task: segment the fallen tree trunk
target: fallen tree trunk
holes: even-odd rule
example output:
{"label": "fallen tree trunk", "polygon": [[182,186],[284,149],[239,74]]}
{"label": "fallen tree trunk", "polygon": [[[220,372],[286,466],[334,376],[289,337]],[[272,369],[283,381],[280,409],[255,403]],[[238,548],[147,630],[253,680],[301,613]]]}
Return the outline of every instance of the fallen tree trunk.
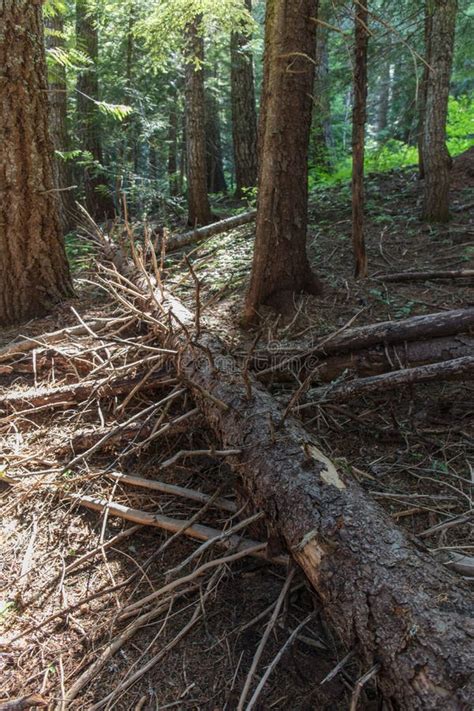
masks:
{"label": "fallen tree trunk", "polygon": [[[320,450],[317,441],[292,417],[283,418],[283,410],[271,395],[248,373],[242,374],[219,338],[203,333],[195,343],[189,338],[195,320],[180,303],[170,296],[164,304],[180,328],[168,337],[175,347],[180,345],[179,376],[191,390],[216,437],[225,449],[242,449],[241,454],[226,460],[239,476],[252,506],[264,512],[272,541],[280,540],[306,574],[311,584],[320,597],[331,624],[348,647],[357,646],[370,669],[376,664],[378,685],[390,707],[405,710],[442,708],[451,711],[471,708],[474,703],[474,631],[472,598],[467,587],[395,526],[393,520],[351,479],[342,475]],[[155,299],[162,298],[157,290]]]}
{"label": "fallen tree trunk", "polygon": [[166,247],[167,251],[178,249],[209,238],[216,235],[239,227],[255,221],[257,212],[255,209],[248,212],[230,217],[215,223],[180,234],[169,236],[166,242]]}
{"label": "fallen tree trunk", "polygon": [[[276,348],[272,351],[257,351],[252,357],[252,364],[257,369],[259,378],[269,373],[284,369],[288,364],[300,363],[303,368],[306,359],[315,359],[326,360],[333,355],[338,356],[342,354],[414,341],[455,336],[474,329],[474,307],[418,316],[396,321],[388,321],[350,329],[321,338],[311,347]],[[312,367],[317,364],[313,360]]]}
{"label": "fallen tree trunk", "polygon": [[474,270],[455,270],[451,271],[447,270],[427,271],[412,271],[388,274],[383,274],[374,278],[378,281],[391,282],[406,282],[428,280],[453,279],[474,278]]}
{"label": "fallen tree trunk", "polygon": [[308,391],[306,399],[310,401],[295,408],[295,410],[299,411],[313,407],[324,402],[344,402],[365,395],[383,392],[403,386],[420,383],[436,382],[466,378],[474,373],[474,355],[432,364],[390,372],[383,374],[325,386]]}
{"label": "fallen tree trunk", "polygon": [[[295,356],[294,360],[282,367],[281,374],[284,379],[288,380],[288,374],[292,373],[303,379],[314,369],[314,380],[327,383],[336,379],[346,371],[350,371],[361,377],[376,375],[403,368],[410,368],[468,356],[474,353],[474,337],[462,334],[449,338],[437,338],[421,341],[410,341],[398,344],[388,345],[380,345],[370,349],[363,349],[341,354],[336,354],[319,361],[315,370],[315,365],[306,359]],[[269,376],[274,377],[273,371]]]}
{"label": "fallen tree trunk", "polygon": [[[15,407],[59,407],[81,402],[91,396],[98,397],[110,397],[131,392],[134,387],[139,384],[143,378],[143,374],[132,378],[128,377],[112,380],[108,379],[84,381],[76,383],[49,388],[48,387],[34,388],[27,390],[8,394],[0,399],[0,412],[15,411]],[[170,378],[163,372],[158,371],[144,382],[140,389],[149,391],[170,384]]]}
{"label": "fallen tree trunk", "polygon": [[192,344],[184,345],[180,361],[182,377],[188,384],[219,441],[227,448],[242,448],[242,455],[227,460],[239,476],[254,508],[265,512],[270,532],[281,540],[305,573],[322,600],[326,613],[343,641],[350,647],[358,645],[369,668],[379,663],[378,684],[386,700],[398,709],[469,709],[474,703],[474,641],[473,608],[470,593],[457,578],[438,564],[394,525],[390,517],[351,480],[344,478],[320,451],[313,437],[295,420],[288,418],[280,428],[283,412],[270,394],[252,379],[250,398],[246,380],[242,375],[228,372],[229,357],[218,338],[206,335],[199,340],[212,357],[212,364],[197,354]]}

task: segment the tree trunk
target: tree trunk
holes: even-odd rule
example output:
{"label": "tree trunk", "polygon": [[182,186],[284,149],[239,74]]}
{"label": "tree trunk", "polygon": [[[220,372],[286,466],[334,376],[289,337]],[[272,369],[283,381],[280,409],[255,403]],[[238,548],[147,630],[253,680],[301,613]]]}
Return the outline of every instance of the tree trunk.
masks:
{"label": "tree trunk", "polygon": [[178,101],[176,87],[173,91],[169,113],[168,140],[168,158],[167,165],[169,192],[171,196],[178,196],[178,130],[179,124]]}
{"label": "tree trunk", "polygon": [[[261,376],[273,371],[283,370],[288,366],[298,371],[304,368],[307,372],[332,357],[344,359],[348,353],[357,358],[357,352],[375,348],[385,350],[385,355],[390,354],[389,346],[395,345],[401,348],[406,348],[406,343],[428,339],[440,339],[470,332],[474,329],[474,307],[461,309],[412,317],[404,320],[382,322],[346,330],[339,334],[323,337],[310,346],[306,343],[299,347],[295,343],[291,349],[278,348],[272,352],[268,351],[255,352],[251,360]],[[393,353],[395,361],[400,357]]]}
{"label": "tree trunk", "polygon": [[224,174],[219,109],[218,101],[212,89],[208,88],[205,92],[206,122],[206,142],[207,164],[207,185],[209,193],[227,193],[227,187]]}
{"label": "tree trunk", "polygon": [[98,33],[95,20],[90,11],[88,0],[76,0],[76,33],[78,46],[87,53],[94,64],[79,73],[77,84],[77,111],[78,131],[81,149],[91,154],[93,160],[97,164],[86,167],[83,174],[87,210],[94,218],[101,220],[114,217],[115,211],[112,198],[108,195],[102,168],[103,158],[100,130],[99,112],[95,103],[99,98],[99,87],[97,71],[98,51]]}
{"label": "tree trunk", "polygon": [[368,670],[377,664],[377,684],[390,708],[412,711],[416,709],[444,709],[454,711],[471,708],[474,701],[473,671],[474,655],[471,594],[465,585],[396,527],[390,517],[348,477],[344,477],[320,451],[316,440],[297,421],[290,418],[282,425],[282,411],[269,394],[251,380],[251,397],[243,376],[229,373],[229,360],[218,339],[207,337],[201,343],[214,359],[214,366],[197,356],[192,346],[185,347],[181,359],[181,371],[219,441],[227,448],[242,448],[240,457],[229,457],[227,461],[241,479],[245,490],[255,509],[264,511],[270,536],[279,538],[305,572],[314,589],[318,592],[332,626],[349,649],[359,648]]}
{"label": "tree trunk", "polygon": [[447,222],[449,218],[449,199],[451,160],[446,144],[446,126],[457,9],[457,0],[433,0],[430,4],[431,16],[431,35],[430,68],[426,92],[426,106],[423,139],[423,160],[425,179],[423,209],[422,215],[424,220],[432,222]]}
{"label": "tree trunk", "polygon": [[[248,46],[251,38],[244,31],[231,33],[231,91],[233,144],[236,184],[235,196],[241,198],[244,188],[251,188],[257,185],[257,121],[253,61],[252,53]],[[245,0],[247,8],[250,12],[252,8],[252,0]]]}
{"label": "tree trunk", "polygon": [[[316,64],[313,97],[313,106],[312,139],[311,143],[312,151],[311,159],[317,169],[327,173],[331,172],[332,164],[333,138],[332,134],[329,86],[329,77],[328,28],[321,24],[317,24],[316,33]],[[320,0],[318,18],[324,22],[328,22],[330,6],[327,0]]]}
{"label": "tree trunk", "polygon": [[191,226],[208,224],[211,220],[211,213],[207,191],[207,164],[206,157],[204,72],[203,68],[204,56],[204,43],[200,31],[201,19],[198,15],[193,21],[189,23],[186,30],[187,38],[185,53],[186,64],[185,77],[186,127],[187,182],[188,204],[188,222]]}
{"label": "tree trunk", "polygon": [[377,141],[382,145],[387,137],[388,119],[391,98],[392,78],[392,71],[391,58],[390,54],[392,50],[392,36],[390,33],[386,41],[386,51],[389,55],[383,63],[379,78],[378,106],[377,109]]}
{"label": "tree trunk", "polygon": [[426,64],[423,65],[423,75],[420,90],[419,103],[418,136],[418,151],[419,173],[419,178],[424,180],[425,176],[423,152],[424,148],[424,137],[426,110],[427,92],[430,73],[431,51],[432,23],[431,0],[425,0],[424,7],[425,18],[424,19],[424,57]]}
{"label": "tree trunk", "polygon": [[354,95],[352,140],[353,160],[352,191],[352,235],[355,264],[355,278],[364,278],[368,277],[368,266],[364,232],[364,209],[365,205],[364,184],[365,132],[367,113],[367,68],[368,36],[367,27],[368,19],[367,0],[362,4],[356,3],[355,16],[355,48],[354,71]]}
{"label": "tree trunk", "polygon": [[6,0],[0,7],[0,137],[0,325],[4,326],[45,314],[57,303],[73,293],[60,225],[54,184],[53,149],[48,130],[48,93],[41,4],[23,0]]}
{"label": "tree trunk", "polygon": [[[68,100],[67,91],[66,68],[62,63],[55,62],[49,73],[49,131],[56,153],[64,153],[70,150],[70,143],[67,125],[67,110]],[[54,177],[55,187],[58,192],[58,202],[61,227],[64,234],[70,231],[75,225],[74,217],[76,212],[74,191],[72,189],[72,172],[69,162],[61,158],[56,154],[54,158]],[[46,39],[46,47],[51,50],[64,48],[64,23],[62,14],[58,13],[51,17],[46,19],[45,23],[47,28]]]}
{"label": "tree trunk", "polygon": [[309,390],[305,398],[308,402],[295,408],[299,411],[327,402],[346,402],[350,400],[372,394],[384,393],[388,390],[399,390],[404,386],[420,383],[439,382],[451,380],[471,380],[474,373],[474,356],[467,355],[459,358],[399,370],[340,383],[334,383]]}
{"label": "tree trunk", "polygon": [[260,131],[261,143],[260,151],[259,196],[255,247],[250,285],[246,298],[244,319],[248,322],[255,320],[262,305],[269,304],[281,310],[293,305],[293,294],[303,292],[317,294],[321,293],[321,285],[311,270],[306,251],[308,192],[308,148],[311,122],[315,51],[315,26],[314,19],[317,8],[317,0],[304,0],[296,3],[289,0],[269,0],[267,4],[263,96]]}

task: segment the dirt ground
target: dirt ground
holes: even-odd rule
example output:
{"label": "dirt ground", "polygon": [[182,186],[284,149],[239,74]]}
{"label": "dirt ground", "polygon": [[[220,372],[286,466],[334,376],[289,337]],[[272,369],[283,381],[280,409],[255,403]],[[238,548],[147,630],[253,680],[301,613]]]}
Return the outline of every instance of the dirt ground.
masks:
{"label": "dirt ground", "polygon": [[[99,377],[116,377],[121,371],[134,376],[161,362],[137,321],[130,324],[102,288],[89,257],[85,269],[76,271],[77,297],[49,317],[0,334],[0,589],[0,701],[38,692],[51,709],[63,709],[62,699],[136,615],[123,620],[124,609],[174,579],[170,572],[198,547],[182,533],[161,551],[170,535],[154,527],[133,527],[115,515],[85,510],[70,498],[78,494],[120,503],[129,508],[181,520],[191,519],[223,531],[236,524],[237,516],[217,508],[122,483],[112,476],[116,472],[169,483],[234,501],[234,479],[224,460],[212,454],[215,443],[199,415],[143,445],[156,423],[171,422],[194,408],[186,394],[176,395],[176,384],[168,381],[157,390],[109,394],[104,384],[78,400],[69,393],[54,407],[39,405],[32,393]],[[327,285],[323,299],[298,298],[293,315],[278,319],[268,310],[258,347],[275,349],[305,345],[350,323],[360,325],[473,305],[472,280],[383,283],[377,275],[408,270],[474,268],[474,149],[456,159],[453,175],[453,219],[444,227],[420,224],[421,183],[410,170],[369,177],[367,187],[367,242],[371,277],[363,283],[353,280],[350,234],[350,195],[348,185],[319,191],[311,197],[309,252],[313,266]],[[144,623],[79,689],[68,709],[201,709],[205,711],[236,709],[255,654],[287,578],[286,567],[250,557],[231,562],[219,562],[226,553],[212,546],[184,570],[189,573],[210,560],[216,565],[186,593],[180,585],[155,617]],[[325,453],[361,483],[410,535],[424,533],[440,522],[451,520],[456,524],[422,540],[442,561],[450,551],[473,554],[472,510],[474,423],[474,384],[467,381],[414,386],[337,405],[323,404],[304,417],[306,426],[315,432]],[[327,626],[318,602],[300,573],[295,575],[252,680],[248,702],[261,676],[299,624],[312,614],[269,678],[255,708],[303,711],[350,708],[355,682],[367,671],[355,650],[343,649]],[[240,331],[238,324],[251,261],[252,225],[216,237],[187,252],[202,283],[203,318],[236,351],[246,352],[256,335]],[[141,434],[101,449],[71,466],[78,435],[117,426],[136,415]],[[102,333],[65,334],[55,343],[4,359],[1,349],[22,335],[32,338],[80,323],[71,306],[87,324],[104,318]],[[195,287],[180,253],[166,258],[167,282],[189,306],[194,306]],[[382,708],[375,679],[363,689],[358,709]],[[287,402],[296,384],[269,383],[276,397]],[[177,451],[198,449],[209,453],[163,466]],[[147,664],[151,667],[125,690],[126,682]],[[169,403],[146,415],[153,403],[170,396]],[[324,684],[320,684],[349,653],[350,657]],[[6,398],[17,394],[25,398],[9,404]]]}

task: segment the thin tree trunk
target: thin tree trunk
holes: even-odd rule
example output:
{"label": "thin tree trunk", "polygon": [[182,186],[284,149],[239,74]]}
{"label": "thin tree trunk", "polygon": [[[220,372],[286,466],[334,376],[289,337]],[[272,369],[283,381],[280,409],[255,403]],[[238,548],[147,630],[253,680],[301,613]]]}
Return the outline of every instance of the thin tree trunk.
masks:
{"label": "thin tree trunk", "polygon": [[352,235],[355,264],[355,278],[366,278],[368,274],[368,265],[364,232],[364,209],[365,205],[364,184],[365,131],[367,116],[367,67],[368,35],[367,29],[368,17],[367,4],[368,0],[364,0],[363,5],[356,1],[355,10],[355,48],[354,71],[354,96],[352,146],[353,155],[352,196]]}
{"label": "thin tree trunk", "polygon": [[[62,63],[55,62],[49,73],[49,129],[54,148],[57,153],[65,153],[70,150],[70,143],[67,125],[67,110],[68,100],[67,91],[66,68]],[[70,163],[56,155],[54,159],[54,172],[55,186],[58,192],[58,199],[60,220],[63,233],[67,233],[74,227],[75,221],[74,217],[76,213],[74,192],[71,188],[73,183]],[[64,23],[62,14],[58,13],[51,17],[46,19],[45,23],[47,28],[46,37],[46,49],[64,49]]]}
{"label": "thin tree trunk", "polygon": [[422,215],[424,220],[432,222],[445,222],[449,220],[449,203],[450,173],[452,162],[446,146],[446,126],[451,72],[454,46],[455,28],[458,5],[457,0],[433,0],[431,4],[432,19],[431,36],[430,69],[426,97],[426,108],[423,139],[423,159],[425,175],[423,210]]}
{"label": "thin tree trunk", "polygon": [[168,159],[167,163],[168,181],[170,195],[174,196],[178,195],[178,130],[179,124],[178,101],[177,87],[173,87],[169,112],[168,141]]}
{"label": "thin tree trunk", "polygon": [[56,304],[73,293],[59,219],[57,197],[55,193],[53,161],[53,148],[48,129],[48,92],[41,4],[23,0],[6,0],[0,7],[0,63],[2,79],[0,86],[0,324],[4,326],[45,314]]}
{"label": "thin tree trunk", "polygon": [[[311,270],[306,251],[308,194],[308,150],[311,122],[315,51],[315,26],[314,19],[317,8],[317,0],[304,0],[296,3],[289,0],[268,0],[267,5],[263,100],[260,131],[261,143],[260,155],[259,196],[255,248],[250,285],[246,298],[244,319],[247,323],[258,317],[260,307],[265,303],[284,310],[293,304],[293,294],[303,292],[317,294],[321,293],[321,285]],[[298,125],[295,131],[295,116]]]}
{"label": "thin tree trunk", "polygon": [[426,110],[427,94],[430,73],[431,51],[432,23],[431,0],[425,0],[424,7],[425,16],[424,23],[424,43],[425,47],[424,52],[424,57],[426,64],[423,65],[423,75],[420,89],[419,106],[418,141],[419,179],[424,179],[425,175],[423,154],[424,146],[424,137]]}
{"label": "thin tree trunk", "polygon": [[[253,62],[253,55],[248,46],[251,38],[245,31],[239,32],[232,32],[231,39],[231,89],[233,145],[236,183],[235,197],[241,197],[244,189],[254,187],[257,183],[257,171],[258,167],[257,152],[257,119]],[[252,0],[245,0],[248,11],[252,11]]]}
{"label": "thin tree trunk", "polygon": [[386,51],[388,55],[383,64],[379,79],[379,89],[377,115],[377,138],[379,143],[383,144],[387,136],[388,120],[391,97],[392,71],[391,59],[390,54],[392,50],[392,35],[390,34],[386,41],[387,46]]}
{"label": "thin tree trunk", "polygon": [[188,222],[191,226],[208,224],[211,220],[211,213],[207,190],[207,167],[206,156],[204,71],[203,67],[204,57],[204,43],[200,31],[201,19],[198,15],[186,28],[187,42],[185,51],[186,59],[185,82],[186,120],[187,191],[188,195]]}
{"label": "thin tree trunk", "polygon": [[[332,166],[333,138],[332,133],[330,99],[329,92],[329,59],[328,46],[329,30],[322,24],[317,24],[316,33],[316,61],[315,78],[313,94],[313,104],[312,139],[311,143],[312,153],[311,159],[317,169],[330,173]],[[318,18],[324,22],[328,22],[330,14],[330,8],[328,0],[320,0]]]}
{"label": "thin tree trunk", "polygon": [[206,122],[206,142],[207,164],[207,185],[209,193],[227,193],[227,187],[224,173],[220,121],[218,100],[211,88],[207,88],[205,92]]}
{"label": "thin tree trunk", "polygon": [[98,48],[98,34],[95,19],[91,14],[88,0],[76,0],[76,31],[78,46],[86,52],[94,64],[80,72],[77,82],[77,110],[78,130],[81,149],[91,154],[92,158],[98,165],[85,168],[83,176],[86,200],[86,207],[93,217],[100,220],[113,217],[115,213],[113,200],[107,193],[107,189],[101,167],[103,163],[102,142],[101,144],[99,113],[95,103],[99,98],[99,86],[97,72]]}

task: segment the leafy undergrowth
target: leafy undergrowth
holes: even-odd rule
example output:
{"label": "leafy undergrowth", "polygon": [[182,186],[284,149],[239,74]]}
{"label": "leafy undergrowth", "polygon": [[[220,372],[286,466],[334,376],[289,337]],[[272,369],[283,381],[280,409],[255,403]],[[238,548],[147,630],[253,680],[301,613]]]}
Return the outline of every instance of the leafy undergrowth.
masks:
{"label": "leafy undergrowth", "polygon": [[[234,481],[225,461],[212,454],[215,443],[200,416],[179,428],[175,421],[195,407],[165,368],[167,361],[136,318],[124,313],[110,291],[104,296],[98,275],[77,238],[70,244],[87,268],[78,274],[78,297],[48,318],[1,335],[5,347],[21,334],[37,339],[60,327],[80,325],[70,306],[88,323],[98,323],[97,331],[65,334],[57,341],[11,358],[0,358],[2,460],[0,464],[2,590],[0,599],[2,699],[40,692],[53,710],[108,647],[137,617],[123,619],[124,609],[177,578],[171,572],[198,547],[181,532],[169,546],[169,534],[152,527],[133,529],[116,516],[86,511],[72,495],[116,502],[142,513],[198,522],[226,531],[237,522],[234,514],[166,494],[125,484],[113,475],[126,474],[180,486],[234,503]],[[165,597],[166,607],[121,646],[75,695],[70,709],[235,709],[264,630],[286,578],[286,569],[252,557],[227,563],[220,560],[226,553],[211,548],[181,574],[213,560],[215,565],[194,590]],[[412,173],[396,171],[370,178],[367,193],[367,238],[371,278],[361,284],[352,278],[349,188],[314,190],[311,203],[310,252],[312,263],[326,283],[325,297],[296,299],[294,314],[283,318],[266,311],[258,349],[298,347],[344,327],[472,305],[472,283],[422,282],[384,285],[376,275],[392,271],[473,267],[473,211],[459,209],[450,224],[439,228],[419,223],[420,184]],[[417,386],[353,401],[349,405],[322,404],[304,416],[306,426],[315,432],[323,448],[349,476],[354,476],[408,532],[424,535],[425,545],[442,560],[449,551],[471,553],[474,411],[472,382]],[[367,671],[355,653],[329,682],[319,685],[350,650],[340,649],[304,579],[297,577],[293,583],[261,661],[252,688],[299,623],[316,608],[317,614],[284,656],[262,693],[259,709],[348,709],[355,681]],[[245,352],[255,340],[255,333],[243,333],[238,325],[252,255],[252,228],[248,226],[188,249],[188,257],[202,284],[200,295],[202,319],[221,334],[232,349]],[[195,306],[196,288],[181,252],[166,257],[166,283],[190,306]],[[140,426],[127,440],[100,448],[81,460],[80,437],[113,430],[135,417]],[[460,208],[474,201],[474,156],[467,154],[456,160],[453,204]],[[94,382],[87,396],[72,402],[70,392],[56,407],[40,409],[30,393],[82,381]],[[134,391],[111,393],[106,389],[123,375],[142,385]],[[362,691],[361,709],[377,708],[377,686],[372,682]],[[275,396],[286,403],[297,385],[269,382]],[[168,381],[148,391],[143,381],[145,374]],[[207,453],[199,457],[171,459],[178,452],[198,449]],[[249,524],[242,535],[256,539],[262,532]],[[150,668],[128,688],[124,686],[147,664]],[[196,614],[196,623],[182,640],[178,637]],[[5,395],[22,399],[12,406]],[[439,523],[449,525],[430,533]]]}

